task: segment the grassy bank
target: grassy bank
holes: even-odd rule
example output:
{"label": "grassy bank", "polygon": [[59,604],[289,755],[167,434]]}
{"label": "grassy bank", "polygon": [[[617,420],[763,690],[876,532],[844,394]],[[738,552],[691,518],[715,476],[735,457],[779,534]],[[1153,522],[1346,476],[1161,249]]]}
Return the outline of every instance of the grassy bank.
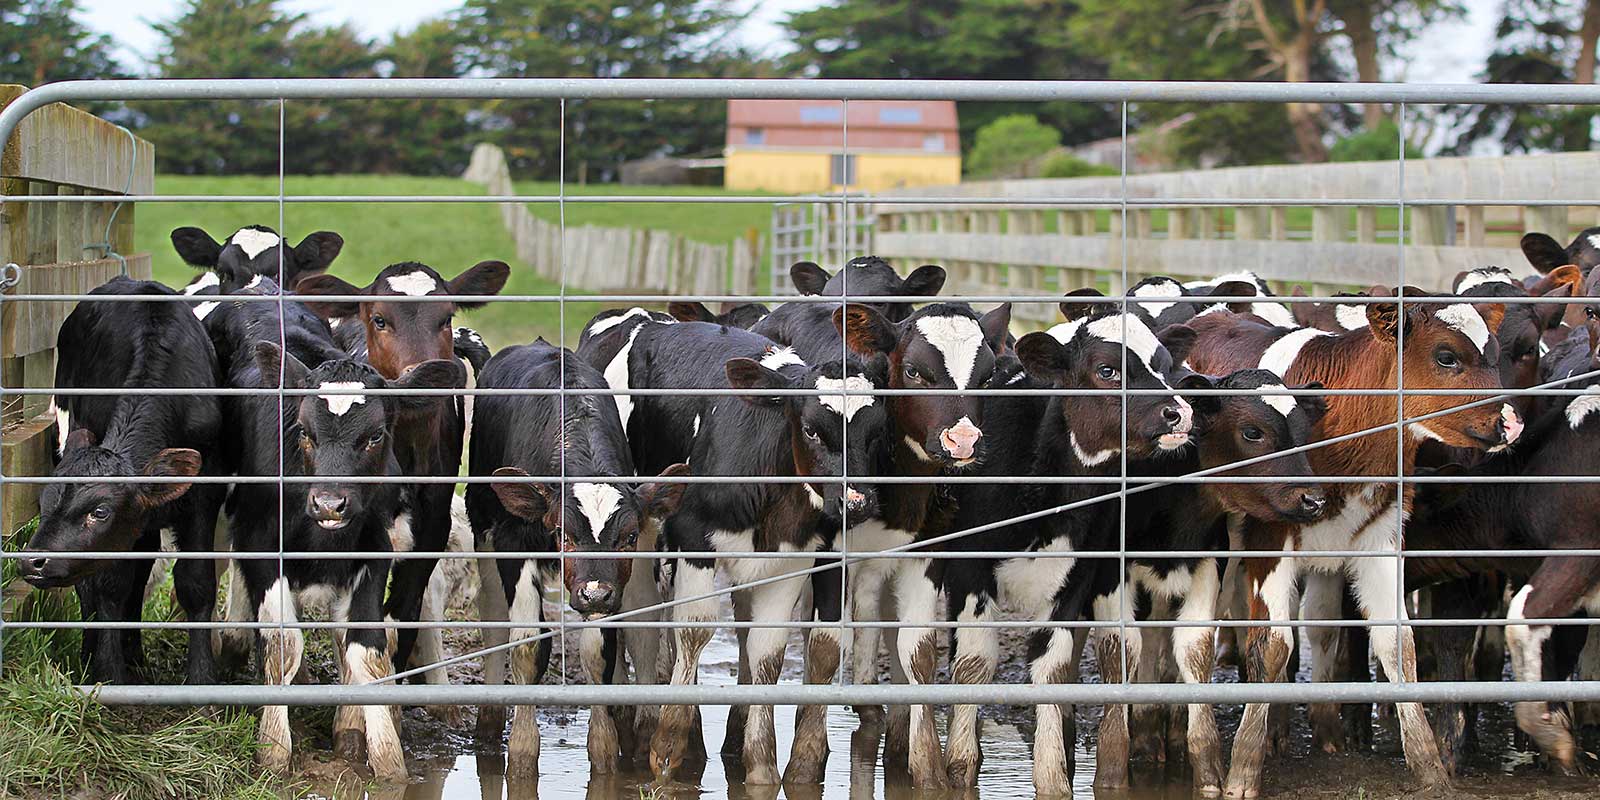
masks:
{"label": "grassy bank", "polygon": [[[0,668],[0,797],[155,798],[193,797],[272,798],[281,796],[275,782],[258,777],[254,762],[256,716],[241,709],[113,708],[100,705],[72,689],[86,678],[80,658],[81,634],[78,630],[12,629],[5,630]],[[16,561],[0,561],[0,585],[9,587],[8,621],[72,621],[80,618],[76,595],[69,590],[27,592],[23,584],[13,585]],[[183,631],[147,631],[143,637],[148,670],[159,683],[181,682],[187,636]],[[180,619],[169,582],[153,594],[144,611],[145,620]],[[33,533],[30,526],[6,546],[18,550]]]}
{"label": "grassy bank", "polygon": [[[579,202],[565,204],[565,219],[569,226],[633,227],[670,231],[708,244],[723,244],[753,234],[766,237],[771,227],[772,205],[767,203],[625,203]],[[623,195],[658,195],[664,197],[713,197],[731,195],[760,195],[764,192],[729,192],[717,187],[680,186],[582,185],[569,184],[564,188],[567,196],[596,197]],[[518,182],[515,187],[519,194],[557,196],[559,187],[553,182]],[[550,221],[560,219],[561,207],[552,201],[528,204],[535,215]]]}

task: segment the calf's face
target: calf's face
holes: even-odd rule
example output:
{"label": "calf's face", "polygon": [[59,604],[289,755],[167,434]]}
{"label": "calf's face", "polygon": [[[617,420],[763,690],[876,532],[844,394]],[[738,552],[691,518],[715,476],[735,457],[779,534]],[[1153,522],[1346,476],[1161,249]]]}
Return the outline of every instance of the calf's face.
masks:
{"label": "calf's face", "polygon": [[802,295],[844,296],[846,288],[856,301],[872,307],[894,322],[903,321],[913,313],[913,304],[905,302],[874,302],[869,299],[875,296],[936,296],[946,280],[945,268],[935,265],[922,265],[903,279],[886,260],[875,256],[864,256],[853,259],[838,273],[830,275],[814,262],[799,262],[791,266],[790,272],[793,283]]}
{"label": "calf's face", "polygon": [[[1305,445],[1311,439],[1311,431],[1327,409],[1322,397],[1271,394],[1272,390],[1286,389],[1276,374],[1265,370],[1242,370],[1217,381],[1214,387],[1256,393],[1246,395],[1197,397],[1194,401],[1199,427],[1198,453],[1202,469],[1216,468]],[[1315,479],[1307,454],[1299,452],[1220,472],[1229,476],[1278,477],[1281,481],[1266,483],[1228,483],[1206,484],[1204,490],[1211,493],[1226,510],[1270,522],[1309,522],[1320,518],[1325,507],[1325,493]],[[1319,389],[1321,385],[1313,382],[1297,389]]]}
{"label": "calf's face", "polygon": [[[1500,388],[1500,343],[1493,333],[1499,326],[1505,311],[1503,303],[1406,303],[1402,354],[1405,389],[1485,389],[1487,395]],[[1504,449],[1520,435],[1523,425],[1520,415],[1508,402],[1477,407],[1407,424],[1412,437],[1438,441],[1447,445],[1495,452]],[[1378,345],[1392,348],[1402,329],[1400,311],[1396,304],[1376,303],[1368,305],[1368,324]],[[1407,418],[1443,411],[1484,398],[1475,396],[1435,396],[1419,393],[1406,395],[1402,405]],[[1407,289],[1407,294],[1421,295],[1420,290]],[[1385,291],[1376,287],[1373,296]]]}
{"label": "calf's face", "polygon": [[831,521],[856,523],[879,515],[878,491],[866,481],[843,484],[837,479],[849,476],[870,476],[874,471],[874,461],[884,444],[886,413],[880,396],[856,393],[885,388],[882,363],[863,363],[854,359],[815,366],[793,379],[750,358],[729,359],[724,368],[731,387],[757,393],[774,389],[817,389],[824,394],[807,396],[764,396],[756,393],[743,398],[752,404],[782,407],[785,414],[795,475],[816,477],[820,480],[803,484],[812,507]]}
{"label": "calf's face", "polygon": [[[365,295],[368,299],[361,302],[308,301],[307,305],[327,319],[358,316],[367,332],[368,360],[385,378],[394,379],[409,367],[429,360],[453,357],[453,318],[456,311],[481,307],[484,302],[454,300],[455,296],[477,296],[497,294],[508,280],[510,267],[501,261],[483,261],[448,282],[427,265],[411,262],[392,265],[382,270],[370,285],[359,288],[333,275],[321,274],[302,280],[293,289],[300,295]],[[399,297],[430,297],[438,300],[400,302]]]}
{"label": "calf's face", "polygon": [[615,553],[635,551],[641,529],[651,520],[659,520],[671,515],[680,503],[686,484],[671,481],[690,472],[685,464],[675,464],[660,473],[661,481],[638,485],[580,482],[568,484],[565,493],[552,484],[527,482],[528,473],[511,465],[495,469],[494,477],[518,479],[522,481],[491,484],[503,507],[524,524],[542,527],[562,553],[563,570],[570,606],[590,619],[618,612],[625,587],[631,576],[632,559],[584,557],[591,552]]}
{"label": "calf's face", "polygon": [[[1123,388],[1170,393],[1129,395],[1126,399],[1127,448],[1130,458],[1147,458],[1189,445],[1194,428],[1194,408],[1173,389],[1210,388],[1208,379],[1173,367],[1194,341],[1194,331],[1180,324],[1166,328],[1159,339],[1136,314],[1097,313],[1078,317],[1047,332],[1027,334],[1017,344],[1018,356],[1029,376],[1060,389],[1096,389],[1116,393]],[[1108,462],[1122,450],[1124,410],[1118,396],[1063,396],[1058,403],[1069,433],[1068,445],[1079,462],[1092,467]],[[1168,383],[1168,373],[1182,373],[1177,388]],[[1176,357],[1162,340],[1181,352]]]}
{"label": "calf's face", "polygon": [[434,396],[394,395],[372,396],[360,392],[371,389],[446,389],[464,387],[466,369],[455,359],[423,361],[397,380],[386,380],[367,364],[347,359],[331,361],[311,370],[270,342],[258,342],[255,355],[264,381],[277,386],[280,369],[285,388],[330,390],[329,394],[306,395],[300,399],[294,424],[286,434],[286,443],[297,449],[304,474],[326,479],[308,486],[305,513],[323,530],[335,531],[359,526],[373,497],[382,489],[377,485],[339,480],[344,477],[399,474],[392,447],[393,424],[400,413],[435,402]]}
{"label": "calf's face", "polygon": [[199,227],[182,227],[172,230],[170,237],[175,250],[187,264],[213,272],[215,277],[202,276],[200,283],[217,285],[221,294],[234,294],[256,275],[278,279],[281,265],[282,285],[292,287],[302,278],[326,270],[340,253],[344,241],[338,234],[327,231],[313,232],[292,248],[271,227],[252,225],[238,230],[220,244]]}
{"label": "calf's face", "polygon": [[[39,527],[27,545],[30,550],[58,552],[64,555],[35,557],[19,561],[20,575],[36,588],[72,585],[111,562],[70,557],[70,552],[130,550],[161,507],[180,498],[191,486],[180,481],[155,483],[51,483],[41,493]],[[97,446],[92,432],[82,428],[70,432],[54,476],[125,477],[145,476],[178,479],[196,476],[201,468],[201,454],[191,449],[165,449],[156,453],[146,464],[133,464],[124,454]]]}
{"label": "calf's face", "polygon": [[[980,317],[964,304],[937,304],[925,307],[901,323],[895,323],[873,308],[852,302],[833,316],[851,351],[870,358],[887,356],[888,388],[966,390],[984,387],[995,369],[996,355],[1004,352],[1011,309],[1006,303]],[[895,432],[920,460],[947,468],[963,468],[982,462],[987,444],[982,437],[983,409],[981,395],[933,394],[919,392],[888,397],[887,410]]]}

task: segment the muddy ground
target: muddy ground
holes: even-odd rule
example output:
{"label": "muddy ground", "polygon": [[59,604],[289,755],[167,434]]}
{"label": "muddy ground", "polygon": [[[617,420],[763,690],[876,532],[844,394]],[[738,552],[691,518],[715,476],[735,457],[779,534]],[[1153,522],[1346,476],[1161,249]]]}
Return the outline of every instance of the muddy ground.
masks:
{"label": "muddy ground", "polygon": [[[588,800],[641,800],[648,797],[851,798],[887,797],[917,800],[957,796],[909,789],[904,774],[884,770],[878,758],[882,726],[862,723],[851,709],[834,708],[828,718],[833,755],[822,787],[757,788],[740,785],[738,764],[724,764],[718,755],[727,709],[704,709],[708,763],[697,782],[653,787],[645,764],[612,778],[590,780],[584,747],[586,709],[541,708],[542,774],[536,786],[505,785],[502,742],[479,743],[472,738],[474,710],[460,709],[453,720],[412,707],[403,716],[403,734],[415,781],[412,786],[372,792],[370,797],[400,798],[582,797]],[[1267,760],[1265,798],[1396,798],[1417,796],[1417,786],[1405,767],[1390,714],[1374,713],[1371,748],[1332,755],[1314,749],[1302,706],[1290,717],[1288,751]],[[1600,779],[1558,777],[1547,771],[1517,739],[1509,705],[1481,706],[1477,750],[1464,760],[1461,776],[1444,796],[1570,800],[1600,796]],[[987,706],[982,708],[984,761],[979,786],[965,797],[1031,796],[1032,708]],[[296,709],[293,715],[296,731],[296,769],[313,796],[355,798],[368,792],[364,775],[333,758],[330,752],[331,709]],[[1178,753],[1167,764],[1147,759],[1135,764],[1132,790],[1114,793],[1096,792],[1092,787],[1098,706],[1077,708],[1076,797],[1189,798],[1188,778]],[[734,683],[736,648],[731,633],[719,631],[702,662],[703,683]],[[549,683],[581,682],[576,630],[567,631],[565,660],[559,644],[552,657]],[[319,683],[335,679],[330,651],[325,643],[311,647],[312,674]],[[445,634],[448,653],[472,651],[481,642],[476,629],[452,629]],[[1218,708],[1218,726],[1227,753],[1242,707]],[[451,666],[452,682],[477,683],[483,679],[477,662]],[[799,635],[792,639],[783,679],[800,680]],[[1002,665],[998,682],[1025,683],[1025,667],[1016,659]],[[780,765],[787,750],[793,711],[778,711]],[[1008,628],[1001,636],[1002,653],[1024,652],[1023,633]],[[1098,681],[1091,648],[1084,656],[1083,681]],[[1600,729],[1583,733],[1585,750],[1600,750]],[[1221,667],[1214,680],[1237,681],[1233,667]],[[457,606],[448,616],[467,620],[472,611]],[[1300,680],[1308,680],[1308,658],[1303,657]]]}

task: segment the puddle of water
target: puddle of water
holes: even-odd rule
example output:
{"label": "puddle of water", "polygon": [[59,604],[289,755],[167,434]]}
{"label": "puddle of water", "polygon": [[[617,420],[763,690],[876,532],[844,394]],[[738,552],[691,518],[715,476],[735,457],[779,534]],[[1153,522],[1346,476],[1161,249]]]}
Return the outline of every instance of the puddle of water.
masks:
{"label": "puddle of water", "polygon": [[[694,783],[676,783],[652,794],[652,779],[647,766],[610,776],[590,776],[586,744],[588,709],[579,709],[567,715],[565,723],[541,718],[541,772],[535,786],[506,780],[504,754],[470,753],[424,762],[412,785],[366,794],[327,790],[327,796],[346,800],[367,797],[377,800],[498,800],[516,798],[607,800],[643,800],[651,797],[690,800],[699,797],[808,800],[826,798],[928,800],[958,797],[960,793],[916,790],[907,785],[903,774],[886,775],[880,759],[881,725],[862,726],[851,709],[830,707],[826,723],[831,751],[821,786],[747,786],[730,773],[718,753],[730,710],[725,705],[701,708],[708,757],[704,771]],[[976,790],[966,792],[965,797],[1021,798],[1033,794],[1030,737],[1014,723],[985,718],[981,741],[984,757]],[[716,634],[702,656],[701,681],[708,685],[731,685],[738,652],[735,638],[725,629]],[[1124,800],[1149,800],[1190,797],[1187,784],[1165,785],[1157,778],[1134,790],[1114,794]],[[1088,745],[1081,737],[1076,746],[1075,796],[1095,797],[1092,785],[1095,762]],[[794,707],[780,707],[775,711],[779,768],[786,764],[793,737]]]}

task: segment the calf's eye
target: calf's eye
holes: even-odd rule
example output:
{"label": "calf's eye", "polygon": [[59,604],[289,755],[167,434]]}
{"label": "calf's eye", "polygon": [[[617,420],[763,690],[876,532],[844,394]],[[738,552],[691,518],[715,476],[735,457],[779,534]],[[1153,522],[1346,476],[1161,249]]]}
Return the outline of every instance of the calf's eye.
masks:
{"label": "calf's eye", "polygon": [[922,381],[922,375],[916,367],[908,364],[904,369],[904,374],[907,380],[912,381]]}
{"label": "calf's eye", "polygon": [[1245,440],[1253,442],[1259,442],[1264,438],[1264,434],[1259,428],[1253,427],[1247,427],[1240,432]]}
{"label": "calf's eye", "polygon": [[813,442],[819,441],[820,437],[818,433],[814,427],[808,424],[802,426],[803,435],[809,440]]}
{"label": "calf's eye", "polygon": [[371,318],[371,323],[376,330],[383,330],[387,328],[387,320],[381,315],[374,314]]}
{"label": "calf's eye", "polygon": [[1454,352],[1447,350],[1441,350],[1435,355],[1436,362],[1440,367],[1448,369],[1453,369],[1460,366],[1460,362],[1458,357]]}
{"label": "calf's eye", "polygon": [[1109,365],[1103,364],[1097,368],[1097,375],[1103,380],[1109,381],[1114,380],[1118,377],[1118,370]]}
{"label": "calf's eye", "polygon": [[367,439],[366,446],[369,449],[375,449],[383,443],[384,439],[384,433],[380,431],[380,432],[374,434]]}
{"label": "calf's eye", "polygon": [[91,521],[98,522],[103,522],[111,517],[111,510],[109,506],[103,504],[97,506],[89,512],[88,516]]}

